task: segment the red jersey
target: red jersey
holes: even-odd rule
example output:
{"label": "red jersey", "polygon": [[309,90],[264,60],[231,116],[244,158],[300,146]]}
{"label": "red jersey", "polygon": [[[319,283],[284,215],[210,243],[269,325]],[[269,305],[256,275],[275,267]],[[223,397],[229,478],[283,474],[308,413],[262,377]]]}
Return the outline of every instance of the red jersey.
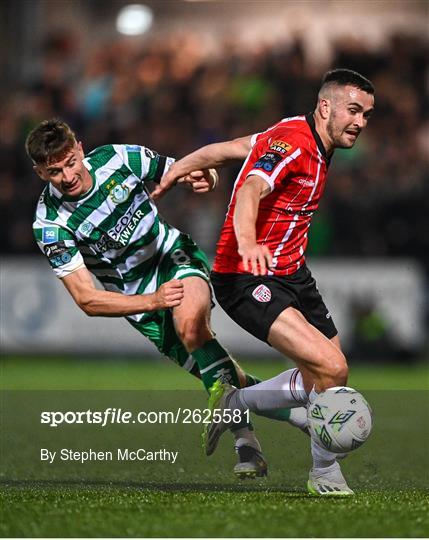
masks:
{"label": "red jersey", "polygon": [[257,243],[268,246],[273,257],[273,270],[268,271],[268,275],[286,275],[295,273],[303,264],[305,260],[304,255],[308,240],[307,236],[313,213],[317,208],[325,186],[329,160],[320,138],[315,129],[313,115],[301,116],[284,119],[264,132],[252,136],[252,149],[245,161],[235,183],[225,222],[217,245],[217,249],[213,270],[222,273],[245,273],[239,253],[233,225],[233,219],[237,192],[249,175],[258,175],[270,185],[271,193],[261,200],[256,223],[256,233]]}

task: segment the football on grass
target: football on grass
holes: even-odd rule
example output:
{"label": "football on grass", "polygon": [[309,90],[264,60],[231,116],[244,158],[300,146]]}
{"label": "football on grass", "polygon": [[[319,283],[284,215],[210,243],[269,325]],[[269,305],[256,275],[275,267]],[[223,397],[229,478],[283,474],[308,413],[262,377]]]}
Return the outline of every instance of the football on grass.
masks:
{"label": "football on grass", "polygon": [[370,435],[373,423],[371,409],[367,402],[361,394],[352,388],[348,387],[332,387],[320,393],[307,410],[308,424],[312,436],[320,446],[337,453],[347,453],[361,446]]}

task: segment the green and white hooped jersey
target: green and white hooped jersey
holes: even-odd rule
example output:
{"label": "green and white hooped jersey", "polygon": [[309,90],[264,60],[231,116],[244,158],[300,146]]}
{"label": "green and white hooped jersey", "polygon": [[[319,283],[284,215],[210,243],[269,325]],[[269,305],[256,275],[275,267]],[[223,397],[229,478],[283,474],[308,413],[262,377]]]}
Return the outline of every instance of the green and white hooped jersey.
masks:
{"label": "green and white hooped jersey", "polygon": [[[154,292],[157,288],[159,266],[165,255],[180,257],[181,253],[175,253],[173,246],[181,235],[179,231],[162,220],[145,187],[145,181],[158,181],[174,160],[160,155],[142,146],[116,145],[107,145],[95,149],[85,157],[84,162],[93,180],[93,188],[77,200],[68,199],[49,183],[39,199],[33,228],[36,240],[41,250],[47,257],[56,275],[62,278],[84,266],[98,279],[106,290],[128,294],[145,294]],[[128,317],[138,322],[142,315]]]}

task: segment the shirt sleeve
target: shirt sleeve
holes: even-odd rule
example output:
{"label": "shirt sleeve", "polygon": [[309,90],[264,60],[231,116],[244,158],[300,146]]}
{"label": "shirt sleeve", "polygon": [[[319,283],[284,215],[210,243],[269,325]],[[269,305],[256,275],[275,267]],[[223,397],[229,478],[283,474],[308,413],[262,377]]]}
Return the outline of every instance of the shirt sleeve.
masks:
{"label": "shirt sleeve", "polygon": [[125,164],[139,179],[146,181],[152,181],[158,183],[164,174],[174,162],[174,158],[161,155],[154,151],[142,146],[136,145],[114,145],[116,151],[120,153]]}
{"label": "shirt sleeve", "polygon": [[267,182],[272,192],[279,183],[289,174],[292,163],[301,155],[302,151],[299,145],[292,139],[276,133],[268,134],[266,131],[267,136],[258,138],[253,148],[251,157],[253,163],[246,176],[254,175],[259,176]]}
{"label": "shirt sleeve", "polygon": [[51,267],[58,278],[63,278],[81,268],[85,267],[84,261],[73,236],[70,232],[54,223],[47,220],[42,220],[38,219],[33,226],[33,230],[36,241],[42,253],[46,256]]}

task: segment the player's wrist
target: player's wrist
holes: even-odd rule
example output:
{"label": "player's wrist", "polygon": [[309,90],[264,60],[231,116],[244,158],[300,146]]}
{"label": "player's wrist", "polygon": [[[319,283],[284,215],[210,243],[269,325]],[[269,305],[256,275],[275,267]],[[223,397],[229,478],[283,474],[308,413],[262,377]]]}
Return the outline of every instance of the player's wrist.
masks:
{"label": "player's wrist", "polygon": [[147,312],[159,311],[161,308],[162,310],[161,303],[158,292],[154,292],[156,293],[152,293],[143,295],[145,300],[145,308],[141,311]]}
{"label": "player's wrist", "polygon": [[238,245],[239,251],[244,251],[252,249],[256,246],[257,246],[256,238],[248,237],[242,237],[238,239]]}
{"label": "player's wrist", "polygon": [[174,185],[175,184],[181,179],[185,177],[188,173],[184,168],[179,165],[178,166],[178,162],[174,162],[170,167],[165,175],[166,178],[173,181]]}

